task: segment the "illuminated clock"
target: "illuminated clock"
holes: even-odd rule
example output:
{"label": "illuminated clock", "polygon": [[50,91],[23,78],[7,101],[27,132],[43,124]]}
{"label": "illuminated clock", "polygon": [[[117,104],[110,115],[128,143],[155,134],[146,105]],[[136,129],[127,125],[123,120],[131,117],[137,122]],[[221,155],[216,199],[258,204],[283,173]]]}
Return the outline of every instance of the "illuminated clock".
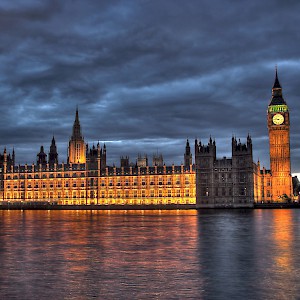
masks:
{"label": "illuminated clock", "polygon": [[279,125],[283,123],[284,121],[284,116],[280,114],[275,114],[272,119],[272,120],[275,125]]}

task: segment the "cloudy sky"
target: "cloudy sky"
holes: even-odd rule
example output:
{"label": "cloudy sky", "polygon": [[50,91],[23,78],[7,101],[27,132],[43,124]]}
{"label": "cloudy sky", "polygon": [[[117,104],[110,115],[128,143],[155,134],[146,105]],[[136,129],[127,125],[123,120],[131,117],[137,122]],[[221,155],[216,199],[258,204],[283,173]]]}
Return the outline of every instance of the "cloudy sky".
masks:
{"label": "cloudy sky", "polygon": [[296,0],[254,0],[250,1],[222,0],[106,1],[0,0],[0,95],[1,107],[0,142],[1,152],[5,146],[10,151],[15,146],[17,163],[33,163],[41,144],[48,150],[53,134],[56,138],[60,161],[66,161],[68,144],[77,105],[85,141],[91,145],[99,141],[107,144],[108,164],[119,163],[119,156],[128,154],[134,163],[138,153],[147,153],[150,159],[153,153],[162,153],[167,164],[182,163],[186,137],[193,147],[195,137],[206,143],[210,135],[216,139],[218,156],[231,156],[231,136],[235,135],[244,141],[248,133],[252,135],[254,150],[254,160],[260,159],[261,163],[269,168],[268,133],[266,125],[266,111],[270,99],[276,64],[284,96],[290,108],[291,122],[291,151],[293,172],[300,172],[300,101],[299,97],[300,77],[300,2]]}

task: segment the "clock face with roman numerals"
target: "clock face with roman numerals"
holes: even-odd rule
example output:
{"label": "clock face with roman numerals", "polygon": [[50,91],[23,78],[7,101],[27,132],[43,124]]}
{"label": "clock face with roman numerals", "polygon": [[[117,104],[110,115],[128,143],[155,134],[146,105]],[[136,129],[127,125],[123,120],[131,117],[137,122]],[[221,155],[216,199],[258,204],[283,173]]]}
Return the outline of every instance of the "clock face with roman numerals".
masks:
{"label": "clock face with roman numerals", "polygon": [[284,121],[284,116],[280,114],[275,114],[272,119],[273,123],[276,125],[281,125]]}

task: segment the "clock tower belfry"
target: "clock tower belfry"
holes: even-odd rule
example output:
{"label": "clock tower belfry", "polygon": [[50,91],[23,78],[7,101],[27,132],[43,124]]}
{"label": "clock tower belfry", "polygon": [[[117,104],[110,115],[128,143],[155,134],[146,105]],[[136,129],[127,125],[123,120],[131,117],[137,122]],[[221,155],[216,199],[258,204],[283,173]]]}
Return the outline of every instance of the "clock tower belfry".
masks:
{"label": "clock tower belfry", "polygon": [[280,201],[284,195],[291,197],[292,193],[291,162],[290,164],[290,128],[289,109],[282,95],[282,89],[278,79],[277,69],[276,67],[275,80],[272,90],[272,97],[268,106],[267,117],[269,136],[270,158],[270,166],[272,177],[272,201]]}

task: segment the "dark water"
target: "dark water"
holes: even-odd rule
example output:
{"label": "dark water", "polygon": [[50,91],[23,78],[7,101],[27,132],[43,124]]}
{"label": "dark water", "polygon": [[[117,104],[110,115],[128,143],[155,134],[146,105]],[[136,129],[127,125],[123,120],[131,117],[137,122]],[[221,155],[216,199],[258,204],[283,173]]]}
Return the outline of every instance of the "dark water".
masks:
{"label": "dark water", "polygon": [[200,212],[192,211],[136,211],[107,212],[93,211],[0,211],[0,299],[300,299],[300,210],[213,210]]}

